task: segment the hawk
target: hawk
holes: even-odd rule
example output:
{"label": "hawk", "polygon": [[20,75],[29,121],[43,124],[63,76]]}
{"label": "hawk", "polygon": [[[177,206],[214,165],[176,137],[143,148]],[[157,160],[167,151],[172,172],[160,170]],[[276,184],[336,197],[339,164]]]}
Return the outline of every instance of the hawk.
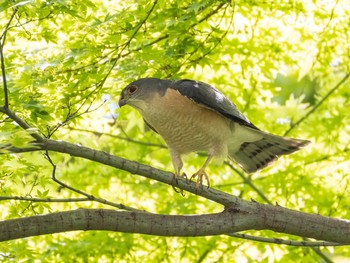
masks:
{"label": "hawk", "polygon": [[276,160],[278,156],[293,153],[311,142],[305,140],[288,138],[268,133],[260,130],[245,117],[230,100],[219,91],[210,85],[202,82],[187,79],[179,80],[171,80],[152,78],[142,78],[131,83],[122,90],[119,102],[119,106],[129,105],[139,111],[145,122],[150,128],[163,137],[169,149],[175,172],[175,180],[180,176],[183,165],[181,156],[187,153],[201,151],[207,152],[208,156],[204,164],[191,178],[197,177],[196,187],[203,182],[203,176],[207,181],[209,187],[209,180],[205,170],[213,157],[228,158],[234,161],[247,173],[253,173],[269,165]]}

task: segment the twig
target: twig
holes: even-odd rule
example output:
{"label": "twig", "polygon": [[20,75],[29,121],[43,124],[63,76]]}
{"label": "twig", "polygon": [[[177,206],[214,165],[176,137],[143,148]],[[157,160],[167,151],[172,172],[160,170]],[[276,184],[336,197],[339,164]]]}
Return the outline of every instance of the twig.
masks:
{"label": "twig", "polygon": [[6,77],[5,64],[3,50],[5,44],[7,32],[8,32],[8,29],[18,10],[18,8],[15,8],[7,24],[6,25],[4,30],[0,38],[0,51],[1,67],[3,83],[4,91],[4,108],[7,109],[9,108],[9,103],[8,92],[7,81]]}
{"label": "twig", "polygon": [[301,123],[306,119],[322,105],[338,88],[349,78],[350,74],[350,73],[347,73],[328,93],[316,104],[314,106],[306,115],[301,118],[296,122],[292,124],[290,128],[284,133],[284,136],[288,135],[295,127]]}
{"label": "twig", "polygon": [[324,246],[322,247],[329,246],[344,246],[344,244],[336,243],[337,242],[317,241],[298,241],[288,240],[277,238],[268,238],[249,235],[245,234],[237,233],[231,233],[233,234],[228,234],[228,236],[249,240],[267,243],[278,244],[286,245],[291,246],[313,247],[319,247]]}
{"label": "twig", "polygon": [[136,27],[134,31],[128,40],[123,44],[121,49],[118,53],[117,57],[116,58],[111,60],[113,62],[112,65],[110,69],[102,81],[101,80],[101,85],[103,85],[103,84],[115,66],[116,64],[122,56],[122,54],[126,48],[130,45],[131,42],[134,38],[140,29],[146,22],[153,11],[158,1],[159,0],[155,0],[152,6],[145,17]]}
{"label": "twig", "polygon": [[228,161],[223,162],[228,166],[240,176],[243,180],[243,182],[250,186],[262,199],[263,200],[267,203],[272,205],[272,202],[265,196],[263,192],[258,189],[252,182],[252,181],[245,176],[245,175],[232,165],[232,163]]}
{"label": "twig", "polygon": [[164,149],[168,149],[165,144],[151,143],[141,141],[118,135],[111,134],[109,133],[99,132],[91,130],[83,129],[80,128],[66,127],[68,130],[81,132],[90,133],[91,133],[97,136],[103,136],[101,135],[107,136],[121,140],[127,141],[128,142],[137,144],[149,147],[156,147]]}
{"label": "twig", "polygon": [[34,129],[26,122],[16,115],[16,113],[7,108],[3,107],[0,107],[0,112],[6,115],[11,119],[17,123],[22,129],[28,131],[31,136],[37,141],[35,142],[39,142],[39,143],[43,141],[43,137],[40,135],[38,130]]}
{"label": "twig", "polygon": [[21,196],[0,196],[0,201],[9,200],[29,201],[32,202],[55,202],[59,203],[76,202],[84,202],[91,201],[91,199],[87,198],[37,198]]}
{"label": "twig", "polygon": [[316,247],[311,247],[312,250],[324,260],[324,262],[329,263],[334,263],[334,261],[332,260],[321,251],[320,248]]}
{"label": "twig", "polygon": [[[232,15],[229,24],[226,31],[224,31],[219,40],[203,54],[197,58],[191,59],[196,52],[198,52],[199,47],[188,54],[185,53],[184,57],[183,55],[184,60],[182,63],[175,68],[171,69],[171,72],[166,75],[165,78],[170,78],[180,70],[182,66],[189,65],[193,65],[194,63],[198,63],[204,58],[217,48],[217,47],[222,41],[225,37],[229,31],[234,17],[234,12],[232,12]],[[213,35],[214,31],[214,29],[207,34],[205,38],[202,42],[201,47],[205,47],[205,46],[209,39],[209,37]],[[219,28],[219,25],[222,24],[222,21],[225,17],[228,6],[227,4],[226,6],[222,16],[219,21],[216,25],[216,28]],[[216,9],[210,12],[208,17],[212,16],[213,15],[221,9],[225,4],[221,3]],[[204,18],[203,20],[199,21],[196,23],[191,25],[191,27],[193,27],[198,24],[205,20]]]}
{"label": "twig", "polygon": [[151,8],[148,12],[145,18],[139,23],[131,36],[128,40],[122,47],[118,54],[116,59],[112,61],[112,65],[101,81],[100,81],[96,84],[96,88],[89,93],[82,101],[83,101],[78,109],[73,113],[69,113],[66,118],[63,122],[56,125],[49,130],[48,138],[50,138],[53,134],[55,132],[62,126],[66,123],[73,118],[79,117],[80,116],[86,113],[96,110],[104,104],[104,103],[101,105],[92,110],[90,110],[93,100],[84,112],[80,113],[79,112],[85,104],[90,96],[95,93],[99,91],[103,86],[108,77],[114,68],[125,49],[127,48],[142,26],[147,20],[153,11],[156,5],[158,0],[155,0]]}
{"label": "twig", "polygon": [[199,24],[208,19],[219,11],[223,6],[227,4],[227,2],[223,2],[219,4],[216,8],[211,11],[206,15],[204,17],[200,19],[195,23],[194,23],[189,27],[193,27]]}
{"label": "twig", "polygon": [[14,8],[13,12],[7,24],[6,25],[2,34],[0,37],[0,43],[2,38],[3,39],[2,44],[3,46],[5,43],[6,35],[11,23],[12,23],[12,21],[14,18],[18,10],[18,7]]}
{"label": "twig", "polygon": [[[51,138],[54,133],[61,127],[64,126],[70,121],[75,118],[77,118],[85,114],[93,112],[97,110],[102,107],[105,103],[105,101],[99,105],[94,108],[91,109],[94,99],[93,99],[88,106],[84,111],[79,113],[79,112],[82,107],[80,107],[73,113],[71,113],[70,106],[68,106],[68,112],[66,117],[65,120],[62,121],[51,127],[48,127],[48,133],[46,137],[49,138]],[[83,102],[84,105],[87,100]]]}
{"label": "twig", "polygon": [[[130,43],[135,36],[137,32],[142,26],[146,21],[153,10],[157,1],[156,0],[148,13],[148,14],[144,20],[138,25],[131,38],[124,44],[123,45],[119,45],[118,47],[122,47],[122,49],[115,58],[107,59],[108,55],[112,55],[116,50],[114,50],[101,58],[99,60],[89,64],[89,65],[78,67],[70,70],[62,71],[63,72],[70,72],[80,70],[87,67],[96,65],[97,64],[104,64],[108,62],[113,62],[117,61],[121,58],[122,58],[126,57],[132,53],[138,52],[139,51],[146,47],[152,46],[153,45],[157,43],[170,37],[171,36],[167,33],[166,33],[158,38],[142,46],[140,46],[134,49],[128,50],[126,53],[122,54],[122,52],[126,50],[125,49]],[[216,8],[211,11],[206,15],[198,20],[194,23],[189,26],[189,29],[194,27],[199,24],[205,21],[218,12],[226,3],[222,1]],[[102,63],[103,60],[106,60],[106,62]],[[113,69],[115,64],[113,64],[112,69]]]}
{"label": "twig", "polygon": [[0,39],[0,51],[1,65],[2,77],[3,81],[4,95],[4,108],[7,109],[9,108],[8,89],[7,86],[7,82],[5,69],[5,65],[3,53],[3,46]]}
{"label": "twig", "polygon": [[91,201],[95,201],[100,203],[114,207],[125,210],[129,211],[148,212],[143,210],[137,209],[123,205],[124,204],[119,204],[100,198],[96,197],[78,189],[72,187],[64,183],[56,178],[56,170],[57,166],[56,165],[51,158],[49,154],[48,150],[46,150],[45,157],[49,162],[52,166],[53,170],[52,171],[52,180],[58,184],[62,187],[70,190],[84,196],[89,200]]}

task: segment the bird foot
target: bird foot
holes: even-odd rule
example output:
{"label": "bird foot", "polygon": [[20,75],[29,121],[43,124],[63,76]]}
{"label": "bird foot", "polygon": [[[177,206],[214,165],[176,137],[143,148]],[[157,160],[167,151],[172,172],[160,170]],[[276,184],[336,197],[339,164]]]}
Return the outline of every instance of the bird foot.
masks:
{"label": "bird foot", "polygon": [[188,179],[186,174],[184,173],[181,174],[183,175],[178,175],[174,174],[172,181],[172,184],[171,184],[173,188],[176,193],[180,193],[184,198],[185,195],[183,189],[180,189],[176,188],[175,184],[178,185],[178,178],[184,178],[188,183]]}
{"label": "bird foot", "polygon": [[203,187],[203,176],[207,182],[207,188],[211,187],[210,186],[209,178],[207,174],[204,169],[200,168],[202,169],[200,169],[190,177],[190,181],[193,179],[191,178],[196,178],[197,176],[196,185],[196,189],[198,189],[199,185],[202,187]]}

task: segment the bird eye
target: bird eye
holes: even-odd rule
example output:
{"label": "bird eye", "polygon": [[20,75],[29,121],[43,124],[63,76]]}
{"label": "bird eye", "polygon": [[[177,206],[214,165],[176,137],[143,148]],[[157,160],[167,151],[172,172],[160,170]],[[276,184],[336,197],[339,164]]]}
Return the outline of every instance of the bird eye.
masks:
{"label": "bird eye", "polygon": [[134,85],[130,86],[129,86],[127,90],[129,94],[131,94],[135,93],[138,89],[138,87]]}

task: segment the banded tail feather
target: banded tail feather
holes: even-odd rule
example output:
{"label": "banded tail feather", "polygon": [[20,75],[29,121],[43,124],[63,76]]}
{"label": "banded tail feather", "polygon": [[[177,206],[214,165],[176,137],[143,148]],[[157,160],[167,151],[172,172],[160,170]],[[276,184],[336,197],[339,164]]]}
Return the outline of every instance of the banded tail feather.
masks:
{"label": "banded tail feather", "polygon": [[296,151],[310,143],[311,142],[307,140],[288,138],[267,133],[263,132],[259,130],[253,130],[263,136],[262,138],[256,141],[249,142],[245,142],[241,144],[239,150],[234,152],[229,152],[229,157],[239,164],[242,169],[248,173],[252,173],[257,171],[273,163],[279,156],[283,155],[287,155],[292,153]]}

